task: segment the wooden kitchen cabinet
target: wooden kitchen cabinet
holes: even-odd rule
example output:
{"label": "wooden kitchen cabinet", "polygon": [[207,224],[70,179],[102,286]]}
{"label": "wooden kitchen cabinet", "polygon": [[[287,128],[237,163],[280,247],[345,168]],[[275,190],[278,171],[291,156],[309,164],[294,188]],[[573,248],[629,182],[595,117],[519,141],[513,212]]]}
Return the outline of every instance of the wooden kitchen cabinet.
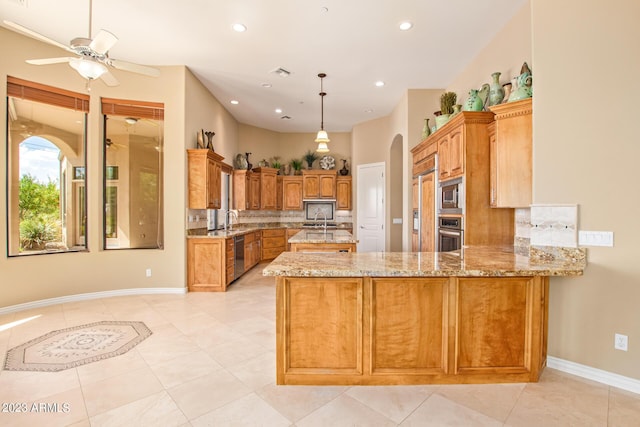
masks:
{"label": "wooden kitchen cabinet", "polygon": [[279,229],[266,229],[262,231],[262,260],[270,260],[275,258],[287,249],[286,231],[283,227]]}
{"label": "wooden kitchen cabinet", "polygon": [[227,260],[228,252],[224,239],[213,239],[205,237],[199,238],[194,237],[187,239],[187,278],[188,290],[191,292],[197,292],[226,291],[226,285],[233,279],[228,280],[227,275]]}
{"label": "wooden kitchen cabinet", "polygon": [[224,158],[211,150],[207,149],[187,149],[188,167],[188,209],[219,209],[221,206],[221,172],[222,168],[221,163]]}
{"label": "wooden kitchen cabinet", "polygon": [[259,209],[259,176],[257,180],[254,179],[254,186],[251,185],[254,173],[249,170],[233,170],[233,203],[234,209],[241,210]]}
{"label": "wooden kitchen cabinet", "polygon": [[337,172],[329,170],[303,170],[303,199],[336,199],[336,184]]}
{"label": "wooden kitchen cabinet", "polygon": [[[513,244],[514,222],[514,209],[492,209],[490,205],[489,191],[490,187],[490,127],[494,117],[493,112],[469,112],[465,111],[455,115],[450,121],[411,150],[413,156],[413,170],[419,173],[429,169],[426,165],[431,157],[425,157],[427,147],[437,143],[438,165],[438,174],[440,182],[456,178],[463,178],[464,196],[462,202],[464,209],[463,221],[464,245],[492,245]],[[428,201],[422,207],[422,212],[435,211],[437,202],[437,192],[433,202]],[[417,210],[419,202],[416,196],[418,187],[415,181],[413,189],[414,195],[413,210]],[[412,236],[413,241],[424,240],[426,236]]]}
{"label": "wooden kitchen cabinet", "polygon": [[265,210],[276,210],[277,204],[277,173],[278,169],[266,167],[254,168],[253,171],[258,177],[259,186],[258,193],[259,205],[258,209]]}
{"label": "wooden kitchen cabinet", "polygon": [[277,177],[276,196],[276,210],[283,210],[283,176],[278,175]]}
{"label": "wooden kitchen cabinet", "polygon": [[464,175],[464,136],[462,127],[459,126],[452,129],[447,133],[442,135],[437,141],[439,160],[439,179],[442,181],[458,177]]}
{"label": "wooden kitchen cabinet", "polygon": [[491,143],[491,175],[490,202],[492,207],[529,207],[532,201],[532,98],[493,106],[489,109],[495,113],[495,126],[494,133]]}
{"label": "wooden kitchen cabinet", "polygon": [[303,176],[284,176],[282,179],[282,198],[283,196],[282,207],[283,210],[303,210]]}
{"label": "wooden kitchen cabinet", "polygon": [[245,247],[245,272],[255,266],[261,259],[261,231],[254,231],[246,234],[244,243]]}
{"label": "wooden kitchen cabinet", "polygon": [[226,278],[225,282],[227,286],[234,280],[235,266],[235,244],[233,238],[226,238],[225,241],[225,246],[226,254],[225,258],[226,270]]}
{"label": "wooden kitchen cabinet", "polygon": [[341,210],[352,210],[352,176],[338,176],[336,179],[336,209]]}

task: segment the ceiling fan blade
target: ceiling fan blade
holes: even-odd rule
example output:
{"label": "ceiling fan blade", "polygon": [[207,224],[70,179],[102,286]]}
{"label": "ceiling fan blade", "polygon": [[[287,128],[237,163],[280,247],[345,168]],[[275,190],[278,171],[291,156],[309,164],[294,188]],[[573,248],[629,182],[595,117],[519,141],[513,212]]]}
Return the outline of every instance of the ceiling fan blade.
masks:
{"label": "ceiling fan blade", "polygon": [[34,65],[46,65],[53,64],[71,62],[69,61],[76,59],[72,57],[58,57],[56,58],[52,58],[34,59],[26,60],[27,63]]}
{"label": "ceiling fan blade", "polygon": [[104,73],[100,76],[100,77],[107,86],[115,86],[119,85],[119,81],[109,72],[108,71]]}
{"label": "ceiling fan blade", "polygon": [[3,22],[5,26],[9,27],[11,29],[24,34],[33,38],[49,44],[53,45],[70,52],[73,52],[69,46],[63,44],[49,38],[43,35],[29,29],[13,22],[4,20]]}
{"label": "ceiling fan blade", "polygon": [[89,45],[89,47],[99,54],[104,54],[110,50],[114,46],[118,39],[115,35],[108,31],[104,30],[100,30],[96,36],[93,39]]}
{"label": "ceiling fan blade", "polygon": [[160,74],[160,70],[150,67],[142,65],[124,61],[108,58],[106,61],[107,63],[117,69],[132,72],[149,76],[154,77],[158,77]]}

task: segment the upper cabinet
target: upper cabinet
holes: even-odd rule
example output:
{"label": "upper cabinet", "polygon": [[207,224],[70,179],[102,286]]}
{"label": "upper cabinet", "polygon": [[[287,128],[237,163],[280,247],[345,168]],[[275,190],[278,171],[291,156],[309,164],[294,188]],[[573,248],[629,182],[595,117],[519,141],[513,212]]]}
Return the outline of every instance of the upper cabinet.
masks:
{"label": "upper cabinet", "polygon": [[249,170],[234,170],[233,175],[233,201],[234,209],[241,210],[246,210],[259,209],[260,205],[260,179],[259,175]]}
{"label": "upper cabinet", "polygon": [[303,199],[336,199],[336,182],[337,172],[334,170],[303,170]]}
{"label": "upper cabinet", "polygon": [[458,177],[464,175],[464,141],[463,126],[460,125],[453,128],[448,132],[437,138],[437,149],[440,161],[439,170],[439,178],[441,181]]}
{"label": "upper cabinet", "polygon": [[352,176],[338,176],[336,179],[336,209],[341,210],[352,210]]}
{"label": "upper cabinet", "polygon": [[219,209],[221,206],[221,162],[224,158],[213,151],[206,149],[187,149],[188,163],[188,207],[191,209]]}
{"label": "upper cabinet", "polygon": [[267,210],[276,210],[277,206],[277,169],[266,167],[259,167],[252,170],[259,176],[259,200],[260,200],[258,209]]}
{"label": "upper cabinet", "polygon": [[303,176],[282,176],[282,210],[303,210]]}
{"label": "upper cabinet", "polygon": [[490,202],[492,207],[529,207],[532,201],[532,98],[503,104],[490,107],[491,111],[495,114],[495,128],[490,136],[491,148],[491,175]]}

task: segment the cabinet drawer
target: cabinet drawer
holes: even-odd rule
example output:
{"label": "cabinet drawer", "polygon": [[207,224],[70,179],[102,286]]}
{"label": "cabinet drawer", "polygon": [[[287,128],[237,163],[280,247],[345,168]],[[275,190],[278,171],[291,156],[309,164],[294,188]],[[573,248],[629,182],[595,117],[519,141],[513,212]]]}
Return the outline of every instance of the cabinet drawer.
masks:
{"label": "cabinet drawer", "polygon": [[285,237],[283,236],[279,236],[277,237],[263,237],[263,242],[262,244],[264,249],[279,248],[284,248],[286,243],[285,241]]}
{"label": "cabinet drawer", "polygon": [[244,239],[245,245],[245,249],[247,245],[247,244],[252,242],[255,241],[255,234],[256,233],[252,232],[245,235],[245,241]]}
{"label": "cabinet drawer", "polygon": [[268,230],[263,230],[262,233],[263,238],[266,237],[284,237],[285,233],[285,229],[266,229]]}
{"label": "cabinet drawer", "polygon": [[271,259],[275,258],[283,252],[284,252],[284,247],[279,247],[281,248],[274,248],[266,249],[268,248],[263,248],[263,254],[262,259]]}

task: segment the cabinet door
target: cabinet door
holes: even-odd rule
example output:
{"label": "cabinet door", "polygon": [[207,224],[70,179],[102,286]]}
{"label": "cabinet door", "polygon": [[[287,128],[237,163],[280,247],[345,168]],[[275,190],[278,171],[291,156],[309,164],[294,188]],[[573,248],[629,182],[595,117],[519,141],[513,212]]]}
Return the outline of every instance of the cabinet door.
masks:
{"label": "cabinet door", "polygon": [[308,198],[320,198],[320,179],[318,175],[304,175],[303,180],[303,198],[307,199]]}
{"label": "cabinet door", "polygon": [[345,210],[351,210],[352,190],[352,181],[351,177],[338,177],[336,181],[336,209]]}
{"label": "cabinet door", "polygon": [[261,198],[260,189],[260,177],[258,173],[253,173],[249,178],[249,209],[256,210],[260,210],[260,196]]}
{"label": "cabinet door", "polygon": [[282,210],[303,210],[303,182],[302,177],[283,177],[283,205]]}
{"label": "cabinet door", "polygon": [[283,210],[283,177],[279,176],[277,177],[276,190],[276,210]]}
{"label": "cabinet door", "polygon": [[320,180],[319,184],[320,188],[320,198],[336,199],[336,175],[320,175]]}
{"label": "cabinet door", "polygon": [[452,178],[464,175],[464,137],[461,126],[459,128],[449,133],[449,177]]}
{"label": "cabinet door", "polygon": [[300,229],[287,229],[286,232],[286,250],[289,251],[291,250],[291,245],[292,244],[288,243],[288,240],[296,234],[302,230]]}
{"label": "cabinet door", "polygon": [[488,132],[490,151],[490,207],[497,207],[496,201],[497,179],[497,171],[496,156],[497,152],[495,128],[495,122],[492,122],[487,128]]}
{"label": "cabinet door", "polygon": [[223,262],[226,248],[225,249],[224,240],[207,238],[190,238],[187,242],[187,265],[188,277],[187,279],[189,291],[223,291],[227,288],[225,278],[226,266]]}
{"label": "cabinet door", "polygon": [[450,146],[448,134],[439,139],[438,142],[439,170],[439,176],[440,180],[444,180],[450,178],[450,172],[451,168],[450,164]]}
{"label": "cabinet door", "polygon": [[277,175],[274,173],[260,173],[260,193],[259,197],[260,201],[260,209],[267,210],[275,210],[277,203]]}
{"label": "cabinet door", "polygon": [[435,192],[435,173],[431,173],[424,176],[421,181],[422,197],[421,204],[421,228],[419,237],[421,245],[420,250],[424,252],[431,252],[435,251],[435,203],[436,199]]}
{"label": "cabinet door", "polygon": [[211,158],[207,158],[207,209],[221,209],[221,167],[219,163]]}

